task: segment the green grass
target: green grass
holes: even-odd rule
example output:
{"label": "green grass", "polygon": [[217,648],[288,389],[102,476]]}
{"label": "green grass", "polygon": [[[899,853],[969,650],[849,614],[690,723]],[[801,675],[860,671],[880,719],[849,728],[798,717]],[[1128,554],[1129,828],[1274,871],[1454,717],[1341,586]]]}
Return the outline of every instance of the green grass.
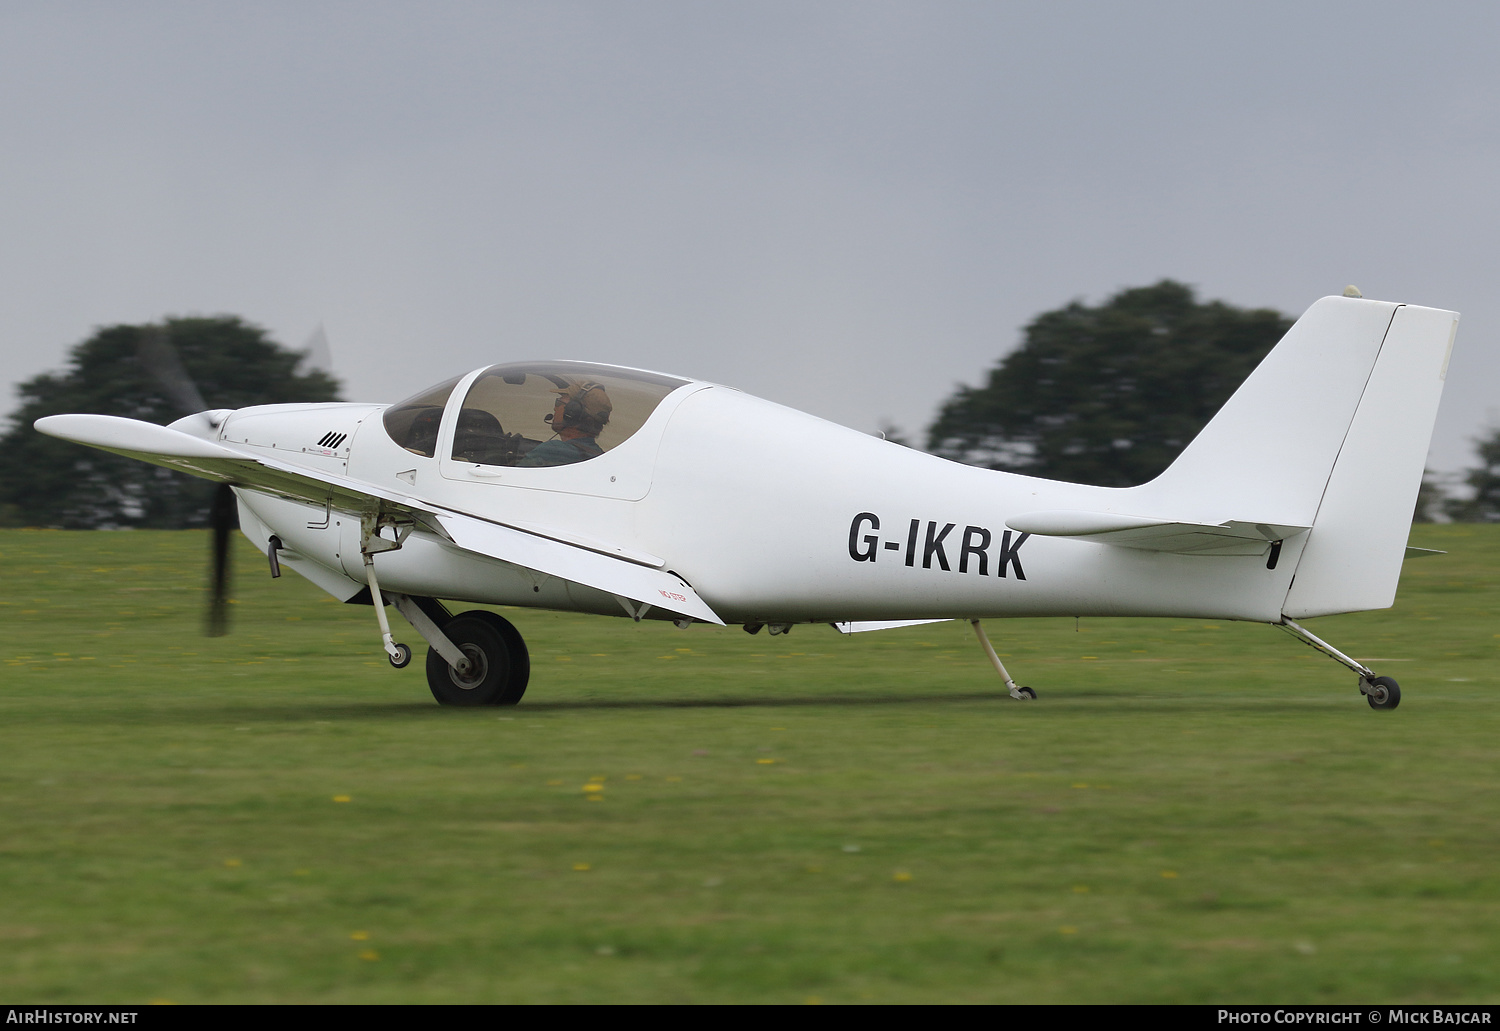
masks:
{"label": "green grass", "polygon": [[1369,710],[1349,672],[1267,626],[1175,620],[994,621],[989,632],[1038,703],[1011,702],[961,622],[842,638],[826,627],[800,627],[788,637],[510,610],[533,650],[533,685],[518,709],[445,710],[430,701],[419,663],[397,672],[384,662],[370,608],[336,605],[293,573],[275,582],[241,541],[235,634],[211,641],[198,635],[207,540],[199,533],[0,531],[0,997],[13,1002],[967,1001],[1402,1002],[1500,1001],[1500,527],[1417,527],[1414,543],[1452,552],[1412,562],[1393,611],[1312,621],[1317,632],[1402,682],[1406,697],[1395,713]]}

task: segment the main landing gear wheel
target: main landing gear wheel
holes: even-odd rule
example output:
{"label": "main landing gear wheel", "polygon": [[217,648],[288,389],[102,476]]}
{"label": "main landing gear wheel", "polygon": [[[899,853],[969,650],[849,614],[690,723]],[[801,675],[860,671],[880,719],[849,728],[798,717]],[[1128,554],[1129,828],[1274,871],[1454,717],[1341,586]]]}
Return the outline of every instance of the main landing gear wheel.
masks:
{"label": "main landing gear wheel", "polygon": [[439,704],[459,706],[514,705],[523,697],[529,680],[529,654],[519,632],[504,618],[486,610],[474,610],[455,617],[442,625],[443,633],[469,658],[470,668],[464,675],[457,672],[432,648],[427,652],[426,670],[430,690]]}
{"label": "main landing gear wheel", "polygon": [[1360,692],[1365,695],[1371,708],[1378,709],[1394,709],[1399,705],[1401,694],[1397,681],[1389,677],[1382,676],[1367,680],[1361,679]]}
{"label": "main landing gear wheel", "polygon": [[1037,696],[1036,692],[1030,686],[1023,686],[1018,689],[1018,693],[1024,700],[1035,700]]}

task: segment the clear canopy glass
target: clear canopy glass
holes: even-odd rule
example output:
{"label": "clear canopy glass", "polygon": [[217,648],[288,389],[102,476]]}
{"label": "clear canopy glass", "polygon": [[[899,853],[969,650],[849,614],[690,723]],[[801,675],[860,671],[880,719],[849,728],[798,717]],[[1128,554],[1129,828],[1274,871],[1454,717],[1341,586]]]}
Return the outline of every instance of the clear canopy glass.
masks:
{"label": "clear canopy glass", "polygon": [[388,408],[383,417],[384,426],[389,436],[399,445],[415,454],[430,458],[435,456],[439,429],[444,409],[453,390],[463,377],[456,376]]}
{"label": "clear canopy glass", "polygon": [[471,385],[458,414],[451,455],[454,459],[484,465],[543,467],[573,464],[595,458],[623,443],[641,428],[664,397],[689,381],[653,373],[577,362],[539,362],[496,365],[484,371]]}

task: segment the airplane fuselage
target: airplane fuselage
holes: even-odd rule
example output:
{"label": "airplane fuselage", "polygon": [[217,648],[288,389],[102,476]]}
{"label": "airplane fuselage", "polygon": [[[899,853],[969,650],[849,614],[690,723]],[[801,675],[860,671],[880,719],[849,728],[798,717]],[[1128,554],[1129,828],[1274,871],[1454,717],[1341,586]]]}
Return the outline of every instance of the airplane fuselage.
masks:
{"label": "airplane fuselage", "polygon": [[[726,623],[770,623],[1066,615],[1160,615],[1276,621],[1296,567],[1302,538],[1286,540],[1272,569],[1262,555],[1182,555],[1025,534],[1005,527],[1006,519],[1035,510],[1073,507],[1126,511],[1141,507],[1140,488],[1114,489],[1060,483],[955,464],[720,386],[693,382],[670,393],[635,435],[596,459],[560,468],[497,468],[451,456],[453,400],[434,457],[416,456],[393,441],[382,424],[383,405],[268,406],[234,412],[220,426],[219,439],[230,446],[391,489],[432,503],[595,549],[652,556],[687,581]],[[435,534],[418,530],[400,548],[375,557],[382,589],[411,595],[625,615],[612,595],[457,549]],[[357,517],[240,487],[243,530],[264,551],[273,532],[286,545],[281,560],[340,597],[354,597],[365,585]]]}

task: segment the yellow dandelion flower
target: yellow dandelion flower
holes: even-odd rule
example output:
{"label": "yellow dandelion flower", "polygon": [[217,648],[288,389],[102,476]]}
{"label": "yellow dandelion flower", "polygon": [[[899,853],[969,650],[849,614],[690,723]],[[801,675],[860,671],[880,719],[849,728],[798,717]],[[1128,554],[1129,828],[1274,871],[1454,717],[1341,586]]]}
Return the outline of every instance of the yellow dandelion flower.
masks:
{"label": "yellow dandelion flower", "polygon": [[1064,925],[1059,928],[1059,934],[1068,935],[1076,934],[1078,930],[1076,927],[1069,925]]}
{"label": "yellow dandelion flower", "polygon": [[372,949],[365,949],[358,954],[358,958],[367,961],[378,961],[380,958],[379,953]]}
{"label": "yellow dandelion flower", "polygon": [[231,868],[242,866],[242,860],[235,858],[224,859],[224,866]]}
{"label": "yellow dandelion flower", "polygon": [[894,873],[893,880],[900,883],[910,882],[913,878],[913,876],[910,872],[902,870]]}
{"label": "yellow dandelion flower", "polygon": [[591,782],[583,785],[582,790],[586,793],[596,793],[604,791],[604,785],[597,783]]}
{"label": "yellow dandelion flower", "polygon": [[760,758],[756,760],[757,764],[767,765],[776,763],[779,760],[772,758]]}
{"label": "yellow dandelion flower", "polygon": [[1161,877],[1168,879],[1174,879],[1179,876],[1176,871],[1168,870],[1161,871]]}
{"label": "yellow dandelion flower", "polygon": [[577,872],[586,872],[591,870],[591,865],[587,863],[575,863],[572,867],[573,870]]}
{"label": "yellow dandelion flower", "polygon": [[332,801],[339,803],[348,803],[353,799],[348,795],[336,795],[332,797]]}

